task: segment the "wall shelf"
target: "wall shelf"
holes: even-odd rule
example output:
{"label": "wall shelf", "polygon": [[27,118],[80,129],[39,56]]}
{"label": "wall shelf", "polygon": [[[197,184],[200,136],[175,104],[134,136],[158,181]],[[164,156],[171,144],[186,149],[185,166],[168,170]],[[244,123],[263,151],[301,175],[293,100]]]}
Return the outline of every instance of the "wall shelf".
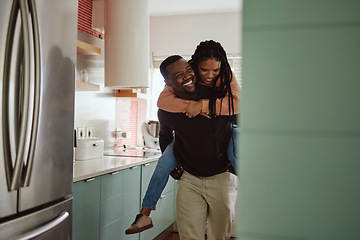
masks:
{"label": "wall shelf", "polygon": [[98,47],[87,43],[79,40],[77,40],[77,55],[101,55],[101,48]]}
{"label": "wall shelf", "polygon": [[76,91],[100,91],[100,85],[84,82],[78,81],[76,81],[76,82]]}
{"label": "wall shelf", "polygon": [[[87,43],[80,40],[77,40],[77,55],[101,55],[101,48],[98,47]],[[100,91],[100,85],[96,84],[88,83],[86,82],[76,81],[76,86],[75,90],[78,91]]]}
{"label": "wall shelf", "polygon": [[145,93],[139,92],[139,90],[125,89],[119,89],[121,90],[116,90],[115,96],[118,97],[129,97],[143,99],[150,99],[151,97],[150,95]]}

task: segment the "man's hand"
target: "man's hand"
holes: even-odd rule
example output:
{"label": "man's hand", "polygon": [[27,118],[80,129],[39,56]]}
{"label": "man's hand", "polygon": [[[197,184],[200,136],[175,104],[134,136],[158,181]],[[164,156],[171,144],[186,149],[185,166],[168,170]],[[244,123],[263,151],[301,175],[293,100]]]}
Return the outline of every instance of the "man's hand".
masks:
{"label": "man's hand", "polygon": [[175,180],[179,180],[181,177],[183,173],[184,169],[178,164],[177,165],[170,173],[170,174]]}
{"label": "man's hand", "polygon": [[201,113],[202,109],[202,104],[201,100],[197,101],[194,101],[190,100],[189,102],[189,106],[186,108],[184,112],[186,115],[187,116],[191,118],[192,117],[194,117]]}

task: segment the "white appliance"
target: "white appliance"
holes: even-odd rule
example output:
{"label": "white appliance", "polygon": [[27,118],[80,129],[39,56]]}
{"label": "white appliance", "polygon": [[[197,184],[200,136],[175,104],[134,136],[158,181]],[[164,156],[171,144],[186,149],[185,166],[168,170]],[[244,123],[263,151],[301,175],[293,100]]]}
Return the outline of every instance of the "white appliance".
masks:
{"label": "white appliance", "polygon": [[77,145],[75,148],[75,160],[80,161],[88,160],[96,158],[100,158],[103,157],[104,153],[104,142],[102,139],[94,137],[90,137],[92,138],[77,139]]}
{"label": "white appliance", "polygon": [[73,159],[73,148],[75,72],[77,28],[77,0],[1,0],[0,17],[0,94],[1,102],[0,157],[0,239],[40,239],[63,240],[71,239],[71,230]]}
{"label": "white appliance", "polygon": [[159,123],[158,121],[150,120],[151,121],[144,122],[141,129],[145,147],[154,148],[159,148]]}

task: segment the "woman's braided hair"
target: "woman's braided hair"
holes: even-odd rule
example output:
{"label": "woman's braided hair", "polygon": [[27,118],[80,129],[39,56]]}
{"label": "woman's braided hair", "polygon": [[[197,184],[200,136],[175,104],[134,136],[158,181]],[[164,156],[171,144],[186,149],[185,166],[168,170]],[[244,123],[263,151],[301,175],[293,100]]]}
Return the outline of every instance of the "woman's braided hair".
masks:
{"label": "woman's braided hair", "polygon": [[221,44],[212,40],[208,40],[200,43],[197,47],[189,62],[193,69],[198,80],[200,79],[198,68],[199,63],[206,60],[210,59],[214,59],[221,62],[220,71],[219,76],[212,82],[212,86],[211,90],[212,92],[211,96],[209,103],[210,116],[214,116],[216,112],[216,98],[223,98],[228,92],[229,110],[229,115],[234,116],[234,109],[233,98],[231,90],[230,84],[232,80],[232,73],[230,65],[227,59],[227,56],[225,51]]}

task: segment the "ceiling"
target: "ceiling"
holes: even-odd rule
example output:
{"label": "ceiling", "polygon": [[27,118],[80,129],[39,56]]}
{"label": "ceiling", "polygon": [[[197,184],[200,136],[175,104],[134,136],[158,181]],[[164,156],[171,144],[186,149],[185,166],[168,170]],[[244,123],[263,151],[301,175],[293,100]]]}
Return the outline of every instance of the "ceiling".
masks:
{"label": "ceiling", "polygon": [[149,11],[151,16],[172,15],[195,14],[207,13],[226,12],[236,12],[241,10],[242,4],[242,0],[149,0]]}

